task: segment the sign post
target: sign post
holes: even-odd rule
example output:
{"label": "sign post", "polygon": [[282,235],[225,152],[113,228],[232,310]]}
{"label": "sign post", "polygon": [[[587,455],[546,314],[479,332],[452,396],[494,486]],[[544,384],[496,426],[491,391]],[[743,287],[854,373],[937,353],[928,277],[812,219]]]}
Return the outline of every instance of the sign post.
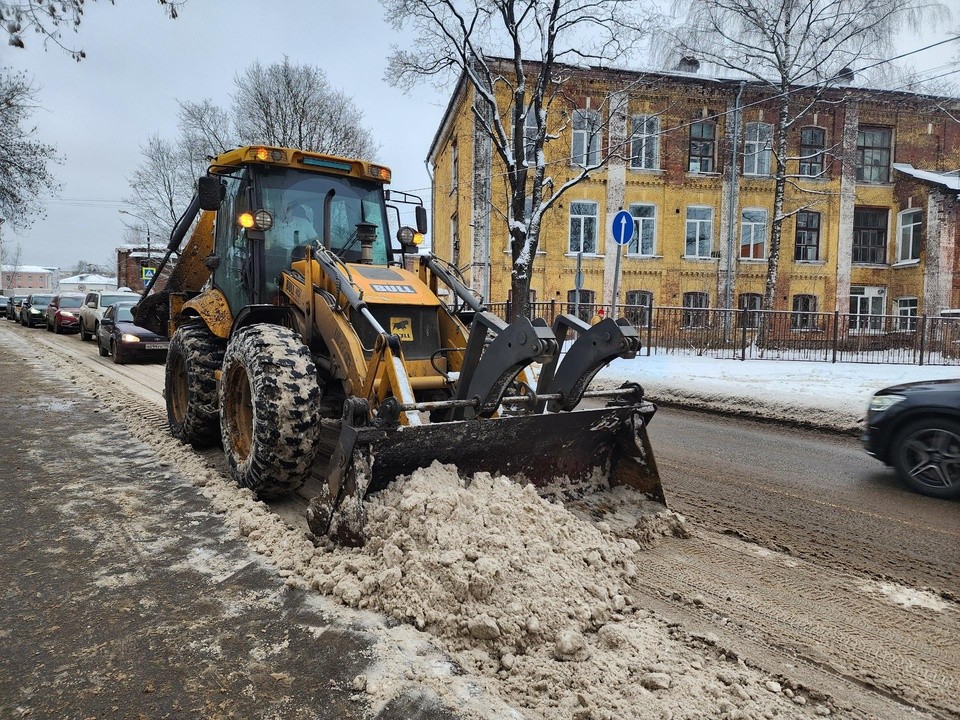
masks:
{"label": "sign post", "polygon": [[621,267],[621,249],[630,243],[634,232],[634,218],[628,211],[621,210],[614,216],[612,224],[612,234],[617,245],[616,250],[616,260],[611,313],[610,317],[615,319],[616,315]]}

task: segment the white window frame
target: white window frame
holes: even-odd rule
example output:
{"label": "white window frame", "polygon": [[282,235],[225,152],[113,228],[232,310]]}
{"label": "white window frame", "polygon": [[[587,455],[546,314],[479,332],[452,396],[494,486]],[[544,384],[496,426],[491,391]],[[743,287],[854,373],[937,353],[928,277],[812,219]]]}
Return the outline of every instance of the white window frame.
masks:
{"label": "white window frame", "polygon": [[536,159],[534,149],[536,143],[537,125],[537,119],[532,108],[527,111],[524,119],[523,134],[524,142],[523,140],[524,155],[523,160],[526,166],[535,165]]}
{"label": "white window frame", "polygon": [[[640,257],[654,257],[656,250],[656,234],[657,216],[656,205],[649,203],[634,203],[629,205],[629,211],[634,220],[634,234],[627,248],[627,254]],[[650,210],[650,215],[637,215],[642,210]]]}
{"label": "white window frame", "polygon": [[[711,258],[712,248],[714,207],[710,206],[691,205],[686,208],[685,258]],[[708,218],[691,218],[691,212],[700,210],[707,210]],[[691,227],[694,227],[694,253],[690,254],[691,244]],[[705,239],[706,245],[705,251],[702,245]],[[706,227],[706,233],[701,232]]]}
{"label": "white window frame", "polygon": [[[825,169],[826,129],[821,126],[805,126],[800,129],[800,155],[798,167],[798,175],[805,177],[819,177],[823,176]],[[816,145],[804,144],[803,139],[804,132],[813,130],[822,133],[822,144]],[[815,152],[804,152],[809,148],[816,148]]]}
{"label": "white window frame", "polygon": [[911,296],[906,296],[895,299],[894,304],[893,314],[897,316],[896,323],[897,331],[913,332],[917,330],[918,308],[918,298]]}
{"label": "white window frame", "polygon": [[885,312],[885,302],[886,288],[882,286],[851,286],[850,297],[849,330],[853,333],[860,333],[865,334],[882,332]]}
{"label": "white window frame", "polygon": [[[703,328],[709,326],[709,319],[710,297],[709,293],[700,291],[692,291],[683,293],[682,299],[681,328]],[[704,300],[702,304],[687,301]]]}
{"label": "white window frame", "polygon": [[[592,201],[584,200],[570,201],[569,208],[569,229],[568,252],[573,255],[581,252],[588,255],[597,255],[599,216],[599,203]],[[592,218],[592,238],[593,250],[588,250],[584,248],[589,222]],[[592,206],[592,213],[585,212],[588,208],[583,206]]]}
{"label": "white window frame", "polygon": [[744,142],[744,175],[755,176],[769,176],[771,172],[771,163],[773,127],[770,123],[752,122],[745,125]]}
{"label": "white window frame", "polygon": [[[809,293],[800,293],[794,295],[792,299],[791,322],[791,330],[819,330],[818,313],[819,300],[817,296]],[[800,309],[797,307],[805,301],[808,305],[807,309]]]}
{"label": "white window frame", "polygon": [[659,168],[660,164],[659,151],[659,140],[660,130],[659,117],[655,115],[634,115],[632,121],[630,167],[636,169],[654,170]]}
{"label": "white window frame", "polygon": [[631,323],[637,327],[647,327],[650,321],[653,304],[653,295],[652,291],[644,290],[630,290],[625,292],[624,309],[624,314]]}
{"label": "white window frame", "polygon": [[[923,217],[923,211],[919,208],[910,208],[898,213],[897,217],[898,229],[897,235],[898,239],[898,245],[897,256],[898,262],[907,262],[919,260],[921,247],[921,232]],[[917,219],[913,222],[905,222],[908,215],[915,215]],[[912,249],[915,244],[915,255]]]}
{"label": "white window frame", "polygon": [[587,167],[597,166],[599,162],[601,140],[600,115],[597,111],[585,109],[575,109],[573,113],[572,128],[571,163],[576,166]]}
{"label": "white window frame", "polygon": [[[767,229],[768,211],[764,208],[743,208],[741,212],[741,230],[739,259],[766,259],[767,243]],[[755,255],[753,250],[759,244],[761,255]],[[752,248],[748,254],[744,254],[744,247]],[[762,221],[757,217],[762,213]],[[756,242],[759,236],[760,242]]]}
{"label": "white window frame", "polygon": [[746,319],[745,328],[752,329],[759,328],[760,324],[759,322],[763,296],[759,293],[746,292],[739,294],[737,302],[740,313],[738,316],[738,327],[744,327],[742,319],[744,311],[746,311]]}
{"label": "white window frame", "polygon": [[450,249],[451,257],[455,265],[459,263],[460,248],[459,245],[459,218],[458,213],[454,213],[450,219],[450,240],[451,244]]}

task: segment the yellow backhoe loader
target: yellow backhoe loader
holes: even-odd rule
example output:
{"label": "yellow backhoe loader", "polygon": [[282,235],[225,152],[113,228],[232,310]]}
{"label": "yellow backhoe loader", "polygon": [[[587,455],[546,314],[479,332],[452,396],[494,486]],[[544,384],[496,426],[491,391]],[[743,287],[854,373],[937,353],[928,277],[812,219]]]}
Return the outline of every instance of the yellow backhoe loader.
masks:
{"label": "yellow backhoe loader", "polygon": [[[645,428],[656,410],[635,383],[610,392],[586,389],[598,371],[615,358],[635,356],[640,342],[628,321],[607,319],[591,326],[570,315],[559,315],[552,328],[541,319],[505,322],[488,311],[449,264],[417,250],[426,228],[426,213],[418,197],[386,190],[390,170],[375,164],[280,147],[249,146],[219,155],[198,182],[197,193],[171,234],[164,265],[178,255],[168,281],[160,292],[149,286],[136,310],[137,323],[172,336],[166,367],[165,397],[172,434],[198,448],[222,444],[235,481],[266,499],[299,490],[311,476],[321,482],[307,512],[311,530],[348,543],[363,542],[363,498],[434,460],[455,464],[464,476],[483,470],[545,487],[563,477],[567,486],[595,484],[598,478],[610,487],[625,486],[663,503],[663,492]],[[401,227],[392,242],[387,219],[404,204],[414,207],[417,228]],[[585,396],[606,405],[575,410]]]}

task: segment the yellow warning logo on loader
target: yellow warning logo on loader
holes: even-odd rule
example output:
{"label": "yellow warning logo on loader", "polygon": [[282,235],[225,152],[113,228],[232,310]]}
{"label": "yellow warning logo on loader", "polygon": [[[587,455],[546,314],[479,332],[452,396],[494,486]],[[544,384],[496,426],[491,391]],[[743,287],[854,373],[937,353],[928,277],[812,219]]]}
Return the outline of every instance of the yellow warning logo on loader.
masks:
{"label": "yellow warning logo on loader", "polygon": [[400,340],[404,342],[411,342],[414,340],[411,319],[407,317],[390,317],[390,333],[397,335]]}

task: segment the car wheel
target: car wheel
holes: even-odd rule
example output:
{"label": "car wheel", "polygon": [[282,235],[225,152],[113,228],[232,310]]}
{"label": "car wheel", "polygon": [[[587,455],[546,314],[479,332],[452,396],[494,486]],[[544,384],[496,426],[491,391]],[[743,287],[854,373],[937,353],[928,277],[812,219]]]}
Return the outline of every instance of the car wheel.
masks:
{"label": "car wheel", "polygon": [[107,357],[110,353],[108,347],[105,347],[98,335],[96,339],[99,355],[102,357]]}
{"label": "car wheel", "polygon": [[960,423],[946,418],[927,418],[910,423],[895,437],[892,456],[899,477],[916,492],[938,498],[960,498]]}
{"label": "car wheel", "polygon": [[110,346],[110,350],[114,364],[124,364],[126,361],[120,346],[111,339]]}
{"label": "car wheel", "polygon": [[222,441],[232,476],[239,486],[251,489],[262,499],[284,496],[300,488],[311,472],[317,452],[321,427],[319,406],[320,390],[310,350],[295,332],[277,325],[257,324],[240,329],[234,334],[225,353],[220,388],[220,410]]}
{"label": "car wheel", "polygon": [[217,383],[215,373],[221,369],[226,343],[203,325],[187,325],[177,329],[170,341],[166,363],[164,397],[166,401],[168,424],[174,436],[198,449],[208,448],[219,444],[221,436],[217,396]]}
{"label": "car wheel", "polygon": [[80,329],[80,339],[83,341],[89,341],[92,337],[91,333],[90,333],[85,330],[85,326],[82,320],[81,320],[79,325]]}

